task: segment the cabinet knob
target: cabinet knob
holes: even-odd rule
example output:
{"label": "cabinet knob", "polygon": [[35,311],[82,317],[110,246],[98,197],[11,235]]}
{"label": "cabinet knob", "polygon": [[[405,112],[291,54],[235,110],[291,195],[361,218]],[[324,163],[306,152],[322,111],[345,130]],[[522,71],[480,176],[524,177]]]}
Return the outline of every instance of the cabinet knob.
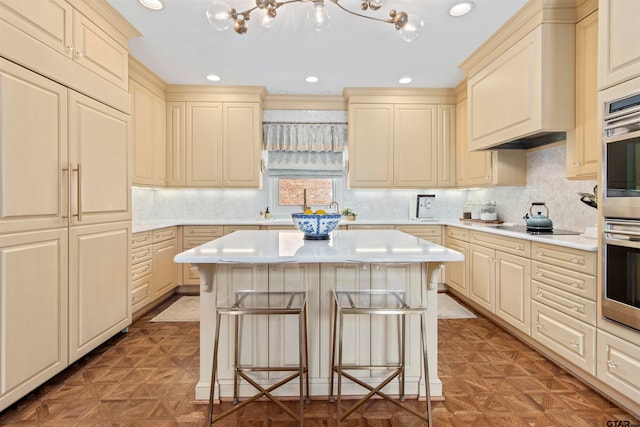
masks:
{"label": "cabinet knob", "polygon": [[536,294],[539,297],[543,297],[544,295],[544,293],[542,291],[538,290]]}
{"label": "cabinet knob", "polygon": [[544,275],[544,273],[540,270],[538,270],[536,274],[537,274],[538,277],[543,277]]}
{"label": "cabinet knob", "polygon": [[571,262],[571,263],[578,264],[583,264],[583,260],[580,258],[576,257],[572,257]]}
{"label": "cabinet knob", "polygon": [[543,256],[544,254],[542,250],[538,250],[537,253],[538,256]]}
{"label": "cabinet knob", "polygon": [[580,308],[579,306],[574,304],[573,306],[572,304],[571,310],[577,312],[581,312]]}
{"label": "cabinet knob", "polygon": [[570,286],[574,288],[578,288],[580,285],[580,283],[576,281],[571,281]]}
{"label": "cabinet knob", "polygon": [[573,348],[579,348],[579,343],[577,341],[573,340],[568,344]]}
{"label": "cabinet knob", "polygon": [[362,270],[365,271],[367,270],[367,266],[366,264],[362,264],[361,267]]}
{"label": "cabinet knob", "polygon": [[607,366],[611,369],[613,369],[617,368],[617,364],[612,360],[608,360],[607,362]]}
{"label": "cabinet knob", "polygon": [[379,270],[378,271],[381,269],[380,265],[376,265],[375,268],[375,270]]}
{"label": "cabinet knob", "polygon": [[539,332],[543,327],[543,324],[540,322],[536,322],[536,327]]}

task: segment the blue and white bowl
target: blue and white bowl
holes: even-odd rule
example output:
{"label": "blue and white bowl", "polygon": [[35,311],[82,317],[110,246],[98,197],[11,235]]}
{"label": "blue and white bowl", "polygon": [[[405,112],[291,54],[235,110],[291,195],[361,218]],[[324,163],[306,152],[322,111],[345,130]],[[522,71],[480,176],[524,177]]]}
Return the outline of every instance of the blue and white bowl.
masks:
{"label": "blue and white bowl", "polygon": [[292,218],[295,226],[301,231],[302,231],[307,239],[328,239],[331,232],[339,225],[342,215],[338,213],[316,214],[293,213]]}

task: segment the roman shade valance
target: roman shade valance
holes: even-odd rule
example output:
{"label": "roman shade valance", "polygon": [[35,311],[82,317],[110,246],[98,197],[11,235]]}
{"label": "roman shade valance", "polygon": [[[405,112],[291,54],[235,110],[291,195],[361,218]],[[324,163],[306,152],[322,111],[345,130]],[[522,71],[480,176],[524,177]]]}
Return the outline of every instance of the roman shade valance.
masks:
{"label": "roman shade valance", "polygon": [[346,123],[287,123],[283,122],[271,123],[264,122],[263,127],[263,137],[265,153],[265,162],[266,172],[272,176],[335,176],[344,174],[344,159],[347,132]]}

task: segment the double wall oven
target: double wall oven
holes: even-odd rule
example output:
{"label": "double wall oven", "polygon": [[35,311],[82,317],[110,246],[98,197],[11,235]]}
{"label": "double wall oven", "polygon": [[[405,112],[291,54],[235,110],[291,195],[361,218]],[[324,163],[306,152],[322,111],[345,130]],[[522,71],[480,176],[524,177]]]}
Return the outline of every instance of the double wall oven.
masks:
{"label": "double wall oven", "polygon": [[605,92],[603,123],[603,132],[604,136],[602,209],[603,219],[603,278],[602,315],[606,318],[640,331],[640,78],[636,78]]}

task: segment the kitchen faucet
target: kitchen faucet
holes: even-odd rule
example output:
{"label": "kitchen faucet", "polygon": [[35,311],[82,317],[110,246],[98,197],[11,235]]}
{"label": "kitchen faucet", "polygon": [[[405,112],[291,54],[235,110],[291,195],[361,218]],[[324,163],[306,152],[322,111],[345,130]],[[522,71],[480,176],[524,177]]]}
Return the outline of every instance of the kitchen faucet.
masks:
{"label": "kitchen faucet", "polygon": [[339,204],[335,201],[333,201],[329,204],[328,209],[332,209],[330,208],[335,205],[337,213],[340,213]]}

